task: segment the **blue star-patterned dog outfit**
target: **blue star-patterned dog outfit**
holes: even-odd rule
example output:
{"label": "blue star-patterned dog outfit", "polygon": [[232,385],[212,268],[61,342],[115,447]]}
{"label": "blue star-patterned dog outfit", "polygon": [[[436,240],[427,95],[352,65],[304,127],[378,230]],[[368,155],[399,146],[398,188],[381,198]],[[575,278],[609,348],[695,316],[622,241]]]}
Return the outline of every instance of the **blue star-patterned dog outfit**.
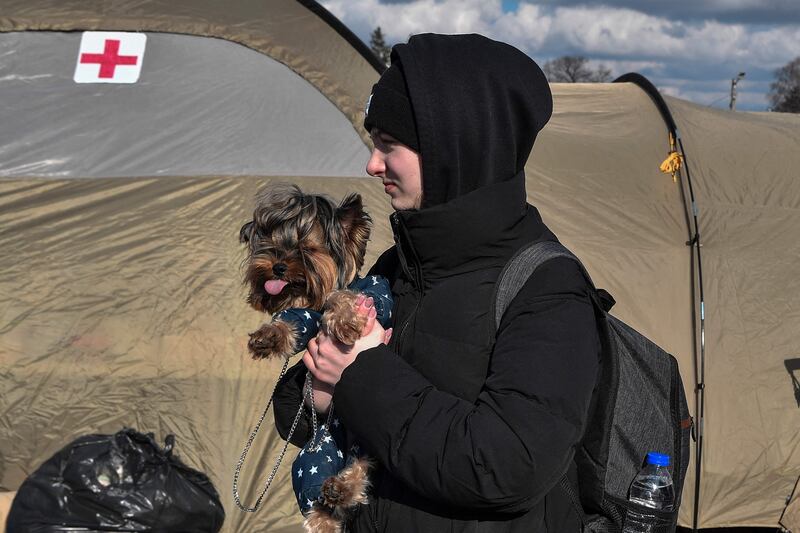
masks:
{"label": "blue star-patterned dog outfit", "polygon": [[[365,278],[356,278],[347,288],[353,291],[362,293],[373,298],[378,320],[384,328],[388,328],[391,321],[391,312],[393,301],[388,280],[381,276],[369,276]],[[289,308],[273,315],[273,320],[278,319],[293,325],[297,333],[297,338],[294,350],[295,354],[304,350],[310,340],[316,336],[319,330],[319,324],[322,314],[318,311],[306,308]]]}
{"label": "blue star-patterned dog outfit", "polygon": [[[292,465],[292,484],[301,512],[305,514],[310,511],[313,504],[320,497],[322,484],[328,478],[335,475],[349,464],[354,457],[358,457],[363,454],[356,443],[348,447],[346,431],[337,418],[333,418],[330,426],[320,425],[310,441],[301,450]],[[378,320],[385,329],[391,324],[393,300],[388,280],[381,276],[369,276],[365,278],[357,278],[347,288],[373,298]],[[303,350],[311,339],[315,337],[319,329],[320,312],[308,309],[292,308],[276,314],[273,319],[278,318],[293,324],[298,334],[295,352]]]}
{"label": "blue star-patterned dog outfit", "polygon": [[311,510],[313,504],[320,497],[322,484],[328,478],[334,476],[349,464],[352,458],[363,455],[357,444],[353,444],[348,449],[346,439],[346,432],[338,419],[334,417],[329,427],[323,424],[319,427],[313,439],[308,442],[299,453],[292,465],[292,486],[301,511],[304,515]]}

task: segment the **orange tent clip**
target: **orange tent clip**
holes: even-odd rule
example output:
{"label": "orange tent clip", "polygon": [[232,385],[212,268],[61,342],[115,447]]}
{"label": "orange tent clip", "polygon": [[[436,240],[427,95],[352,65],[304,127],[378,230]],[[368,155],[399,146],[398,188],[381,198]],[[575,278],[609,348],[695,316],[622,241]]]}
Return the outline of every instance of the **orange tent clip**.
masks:
{"label": "orange tent clip", "polygon": [[684,156],[677,151],[674,139],[670,132],[670,150],[666,159],[660,164],[660,170],[665,173],[672,174],[673,182],[677,184],[677,173],[681,167],[683,162]]}

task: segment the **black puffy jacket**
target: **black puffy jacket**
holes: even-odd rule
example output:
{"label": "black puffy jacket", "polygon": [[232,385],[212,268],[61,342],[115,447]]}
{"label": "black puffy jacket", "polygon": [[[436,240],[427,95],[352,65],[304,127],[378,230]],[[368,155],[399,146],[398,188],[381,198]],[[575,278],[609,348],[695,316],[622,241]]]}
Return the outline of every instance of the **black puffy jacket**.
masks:
{"label": "black puffy jacket", "polygon": [[[345,371],[333,394],[338,417],[379,465],[373,476],[373,497],[352,523],[352,532],[509,532],[576,533],[581,529],[576,515],[557,483],[570,468],[574,450],[583,432],[599,365],[599,339],[587,285],[576,264],[564,259],[553,260],[536,272],[509,306],[496,333],[491,314],[495,283],[504,265],[521,246],[532,241],[557,239],[542,222],[537,210],[527,203],[523,168],[537,131],[549,117],[549,90],[540,71],[530,59],[511,47],[475,35],[447,37],[422,34],[395,48],[393,59],[402,61],[417,123],[423,166],[423,209],[393,213],[391,219],[396,245],[383,254],[371,271],[389,278],[395,299],[392,343],[362,352]],[[284,433],[298,403],[302,371],[298,365],[283,382],[275,406],[279,430]]]}

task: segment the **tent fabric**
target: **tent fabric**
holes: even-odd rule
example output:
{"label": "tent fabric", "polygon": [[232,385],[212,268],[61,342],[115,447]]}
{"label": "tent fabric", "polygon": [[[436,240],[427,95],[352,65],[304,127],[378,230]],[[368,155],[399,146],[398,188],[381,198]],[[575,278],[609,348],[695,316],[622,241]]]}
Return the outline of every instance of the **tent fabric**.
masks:
{"label": "tent fabric", "polygon": [[800,358],[800,238],[800,193],[798,177],[800,166],[800,116],[716,112],[685,101],[669,100],[689,154],[695,162],[692,170],[702,243],[702,262],[705,285],[706,349],[706,416],[700,511],[701,522],[717,525],[774,526],[800,469],[800,412],[785,362]]}
{"label": "tent fabric", "polygon": [[[233,506],[230,488],[234,467],[249,432],[266,403],[277,378],[278,362],[251,361],[246,346],[248,334],[266,318],[247,306],[241,278],[244,249],[238,241],[238,229],[251,216],[255,191],[269,181],[287,181],[340,198],[342,190],[362,191],[368,210],[382,222],[388,215],[380,184],[360,179],[219,177],[215,178],[167,178],[16,180],[0,180],[0,245],[4,250],[0,275],[0,366],[3,370],[0,410],[1,487],[15,490],[28,472],[76,436],[91,432],[112,433],[126,425],[161,436],[174,432],[183,461],[209,474],[221,496],[227,512],[225,531],[271,531],[300,522],[288,474],[291,450],[261,513],[243,514]],[[246,502],[252,504],[282,442],[268,422],[248,457],[241,483]],[[374,237],[385,244],[388,229]],[[375,260],[374,247],[368,260]]]}
{"label": "tent fabric", "polygon": [[[706,382],[705,424],[699,527],[775,526],[800,465],[800,412],[785,362],[800,355],[800,266],[800,191],[796,175],[800,164],[800,117],[775,114],[728,113],[667,97],[683,139],[693,182],[700,227],[705,298]],[[694,275],[686,208],[688,192],[657,168],[669,149],[668,135],[656,108],[644,93],[631,84],[591,85],[554,85],[555,115],[535,146],[528,168],[528,192],[558,236],[584,259],[598,286],[608,288],[619,302],[612,312],[655,340],[678,358],[693,413],[695,371],[694,325],[692,321]],[[694,464],[690,465],[679,523],[691,526],[694,488]]]}
{"label": "tent fabric", "polygon": [[[292,69],[320,91],[355,125],[359,122],[377,72],[372,63],[308,6],[315,2],[288,0],[238,0],[227,2],[212,0],[172,0],[168,2],[148,0],[132,3],[107,0],[4,0],[0,18],[0,32],[35,30],[61,32],[91,30],[175,33],[218,38],[238,43],[268,56]],[[365,132],[359,131],[366,143],[368,137]]]}
{"label": "tent fabric", "polygon": [[[378,179],[304,174],[302,165],[281,174],[266,161],[256,171],[215,172],[201,164],[192,174],[144,175],[132,157],[123,176],[109,165],[101,176],[75,168],[69,176],[43,175],[0,177],[0,384],[0,490],[14,490],[38,464],[75,437],[90,432],[113,432],[126,425],[161,435],[175,433],[185,462],[208,473],[221,493],[228,516],[224,531],[294,531],[300,522],[285,466],[260,512],[248,515],[235,509],[230,492],[233,470],[246,437],[274,386],[279,364],[249,360],[246,335],[264,319],[245,305],[238,229],[251,213],[254,192],[267,183],[284,180],[338,198],[351,191],[361,192],[375,223],[366,264],[392,243],[387,219],[390,208]],[[800,116],[722,112],[667,97],[683,139],[694,188],[701,235],[705,299],[706,401],[699,527],[775,526],[800,469],[800,394],[794,388],[800,375],[800,240]],[[633,84],[554,84],[554,116],[539,137],[526,169],[529,198],[563,242],[581,257],[595,281],[618,299],[613,312],[677,356],[690,400],[694,399],[698,329],[696,263],[691,251],[685,174],[677,184],[657,169],[669,149],[666,127],[649,97]],[[296,74],[310,87],[336,108],[351,131],[365,139],[360,112],[378,72],[347,40],[302,4],[286,0],[218,2],[138,2],[133,5],[104,1],[8,0],[0,16],[0,43],[42,30],[45,37],[83,29],[142,31],[166,46],[188,39],[226,40],[252,49]],[[253,502],[282,442],[265,427],[244,467],[245,502]],[[333,169],[345,155],[331,142],[309,164]],[[693,465],[685,487],[680,524],[691,525]],[[310,158],[304,136],[290,152]],[[197,131],[173,141],[179,150]],[[73,147],[91,158],[93,144]],[[170,113],[157,105],[140,113]],[[21,71],[4,71],[3,80]]]}
{"label": "tent fabric", "polygon": [[[367,263],[389,244],[388,206],[377,180],[301,177],[271,178],[239,177],[156,179],[6,180],[0,182],[0,246],[6,250],[0,276],[0,308],[3,314],[0,359],[5,375],[2,399],[2,434],[2,488],[14,489],[35,465],[74,436],[89,431],[112,431],[125,424],[161,433],[176,432],[188,462],[210,474],[225,497],[243,438],[266,400],[278,369],[276,364],[251,362],[246,355],[246,335],[262,318],[245,306],[238,272],[243,255],[236,236],[259,186],[278,179],[340,197],[347,191],[361,191],[376,223]],[[691,258],[679,184],[657,170],[668,144],[653,107],[638,89],[632,85],[556,86],[554,118],[537,143],[527,169],[529,197],[564,242],[583,258],[598,285],[608,288],[619,302],[614,312],[678,356],[688,389],[692,384]],[[790,189],[779,193],[748,191],[760,201],[743,221],[747,208],[723,203],[711,221],[698,201],[704,238],[707,315],[707,415],[701,526],[775,525],[797,470],[798,414],[791,383],[782,363],[787,353],[797,353],[798,316],[795,298],[797,243],[765,238],[751,218],[779,216],[778,227],[800,228]],[[728,165],[734,174],[743,163],[732,156],[752,141],[747,128],[762,136],[776,135],[763,150],[787,149],[780,157],[762,161],[759,172],[780,188],[782,170],[791,176],[794,140],[764,117],[741,114],[731,116],[670,99],[680,124],[690,112],[708,130],[695,137],[682,128],[699,198],[710,196],[703,182]],[[262,514],[228,513],[230,531],[297,523],[288,481],[280,476]],[[727,302],[728,279],[748,305],[727,304],[734,318],[744,315],[758,332],[736,337],[737,351],[727,353],[730,329],[717,301]],[[259,445],[272,453],[250,454],[261,460],[246,464],[245,472],[265,474],[280,441],[270,432]],[[727,131],[741,130],[739,141],[728,141],[726,151],[717,145],[715,120]],[[750,261],[747,272],[714,273],[714,262]],[[681,523],[690,524],[690,505],[683,505]],[[762,207],[770,198],[786,207],[773,210]],[[769,327],[757,325],[773,320],[776,305],[782,316]],[[785,284],[773,289],[763,285],[778,278]],[[690,502],[692,482],[688,482],[684,502]],[[760,351],[743,362],[748,350]],[[243,486],[256,488],[246,475]],[[753,255],[740,255],[754,245]],[[768,291],[760,303],[758,291]]]}
{"label": "tent fabric", "polygon": [[369,152],[346,116],[306,80],[272,58],[230,41],[187,35],[148,33],[140,83],[131,84],[77,84],[72,80],[83,32],[0,32],[0,102],[15,102],[14,106],[0,106],[0,176],[80,177],[119,177],[165,175],[243,175],[254,174],[322,176],[366,176],[363,166]]}

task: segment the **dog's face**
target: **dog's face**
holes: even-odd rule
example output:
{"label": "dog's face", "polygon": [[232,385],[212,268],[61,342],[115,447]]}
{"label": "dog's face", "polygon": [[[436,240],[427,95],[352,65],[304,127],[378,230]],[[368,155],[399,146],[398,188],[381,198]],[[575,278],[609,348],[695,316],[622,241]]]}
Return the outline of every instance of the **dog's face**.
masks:
{"label": "dog's face", "polygon": [[326,196],[305,194],[296,186],[274,185],[266,188],[257,195],[253,219],[240,229],[240,241],[247,244],[249,253],[245,263],[244,281],[251,287],[247,302],[257,310],[272,314],[291,307],[321,309],[327,295],[334,290],[346,287],[355,277],[362,265],[370,232],[371,219],[363,210],[361,198],[358,194],[350,194],[338,206]]}

